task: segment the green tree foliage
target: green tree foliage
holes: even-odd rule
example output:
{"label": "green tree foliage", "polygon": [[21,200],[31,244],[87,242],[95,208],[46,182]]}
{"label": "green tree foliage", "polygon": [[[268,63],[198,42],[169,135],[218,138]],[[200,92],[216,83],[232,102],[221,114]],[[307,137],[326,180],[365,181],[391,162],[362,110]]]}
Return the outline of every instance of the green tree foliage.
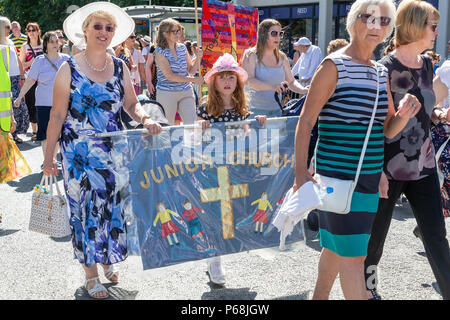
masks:
{"label": "green tree foliage", "polygon": [[[69,14],[67,9],[72,5],[81,6],[96,1],[90,0],[0,0],[0,15],[8,17],[11,21],[16,20],[22,25],[22,32],[24,32],[25,27],[28,22],[37,22],[40,26],[43,33],[49,30],[62,29],[62,24],[64,20]],[[152,5],[182,6],[187,7],[194,7],[194,0],[152,0]],[[148,1],[142,0],[112,0],[110,1],[122,7],[137,5],[148,5]],[[198,0],[198,6],[202,6],[202,0]]]}

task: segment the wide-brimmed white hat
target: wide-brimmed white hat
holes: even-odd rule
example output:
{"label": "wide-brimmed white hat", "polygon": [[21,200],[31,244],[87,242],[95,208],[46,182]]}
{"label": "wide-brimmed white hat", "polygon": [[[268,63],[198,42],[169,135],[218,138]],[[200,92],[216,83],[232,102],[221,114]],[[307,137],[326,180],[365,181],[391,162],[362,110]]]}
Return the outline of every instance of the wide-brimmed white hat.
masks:
{"label": "wide-brimmed white hat", "polygon": [[63,24],[63,30],[69,40],[78,47],[85,47],[85,43],[84,34],[82,28],[83,23],[88,16],[94,12],[101,10],[109,13],[115,17],[117,24],[114,36],[109,47],[114,47],[125,41],[135,29],[135,24],[133,19],[120,7],[110,2],[92,2],[78,9],[66,18]]}

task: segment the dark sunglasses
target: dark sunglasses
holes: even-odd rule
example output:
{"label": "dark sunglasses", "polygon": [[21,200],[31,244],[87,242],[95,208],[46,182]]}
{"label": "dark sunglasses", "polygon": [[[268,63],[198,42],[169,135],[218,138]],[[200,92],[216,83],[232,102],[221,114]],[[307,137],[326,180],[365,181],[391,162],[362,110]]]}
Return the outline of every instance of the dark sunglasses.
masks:
{"label": "dark sunglasses", "polygon": [[64,37],[63,36],[59,36],[58,39],[64,39]]}
{"label": "dark sunglasses", "polygon": [[284,36],[284,32],[283,31],[279,32],[275,30],[272,30],[270,33],[271,36],[273,37],[277,37],[279,35],[280,38]]}
{"label": "dark sunglasses", "polygon": [[438,24],[427,24],[430,25],[432,31],[435,32],[436,32],[437,28],[438,28]]}
{"label": "dark sunglasses", "polygon": [[34,29],[27,29],[27,32],[35,32],[38,30]]}
{"label": "dark sunglasses", "polygon": [[368,23],[372,23],[372,24],[376,21],[380,23],[381,26],[387,26],[390,24],[391,20],[391,18],[389,17],[377,17],[373,16],[370,14],[360,14],[362,13],[358,14],[357,18],[360,18],[362,22],[366,24]]}
{"label": "dark sunglasses", "polygon": [[104,27],[105,31],[110,32],[110,33],[114,32],[115,29],[114,26],[108,25],[104,26],[101,24],[94,24],[93,27],[95,30],[99,31],[103,30]]}
{"label": "dark sunglasses", "polygon": [[130,39],[136,39],[136,36],[129,36]]}

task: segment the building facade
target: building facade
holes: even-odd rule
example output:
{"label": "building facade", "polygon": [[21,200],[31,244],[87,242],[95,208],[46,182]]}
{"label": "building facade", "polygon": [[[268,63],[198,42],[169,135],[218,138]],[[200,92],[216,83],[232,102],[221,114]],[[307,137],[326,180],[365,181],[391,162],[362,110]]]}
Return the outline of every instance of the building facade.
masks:
{"label": "building facade", "polygon": [[[351,6],[354,1],[334,0],[234,0],[233,2],[237,4],[258,8],[260,21],[269,18],[277,19],[287,31],[287,35],[282,42],[282,50],[289,53],[292,49],[292,44],[297,38],[305,36],[321,48],[322,52],[326,52],[327,45],[332,39],[341,38],[349,38],[346,28],[346,18]],[[441,19],[438,28],[440,35],[436,42],[436,50],[443,58],[447,57],[447,50],[446,46],[447,42],[450,38],[450,0],[424,0],[435,6],[440,11]],[[402,0],[396,0],[397,5]]]}

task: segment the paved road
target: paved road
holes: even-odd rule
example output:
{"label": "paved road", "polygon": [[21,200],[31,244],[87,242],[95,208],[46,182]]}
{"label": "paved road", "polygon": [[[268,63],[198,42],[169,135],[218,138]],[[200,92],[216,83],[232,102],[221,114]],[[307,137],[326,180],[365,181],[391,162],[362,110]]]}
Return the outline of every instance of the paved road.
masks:
{"label": "paved road", "polygon": [[[317,239],[290,245],[287,251],[280,252],[277,248],[264,249],[224,256],[223,262],[227,272],[227,287],[219,288],[210,283],[205,271],[206,265],[205,261],[190,262],[159,269],[143,271],[139,257],[132,256],[118,266],[120,273],[120,283],[109,287],[111,299],[132,300],[179,300],[183,299],[194,300],[228,299],[233,300],[263,300],[267,299],[296,300],[306,300],[311,298],[316,278],[320,247]],[[84,273],[78,263],[74,258],[70,239],[54,239],[28,231],[29,216],[33,186],[39,183],[41,176],[40,166],[43,158],[40,146],[29,141],[29,137],[24,137],[26,142],[19,146],[34,172],[30,175],[0,186],[0,208],[3,214],[3,222],[0,226],[0,299],[60,299],[64,300],[89,299],[82,287]],[[438,300],[442,298],[436,290],[436,283],[424,251],[422,243],[411,233],[416,224],[409,206],[397,206],[386,243],[385,251],[379,270],[380,281],[379,292],[384,299],[393,300],[407,299],[428,300]],[[343,299],[343,295],[337,280],[331,294],[331,299]],[[450,219],[446,219],[446,227],[450,231]],[[102,277],[101,282],[106,283],[106,279]]]}

